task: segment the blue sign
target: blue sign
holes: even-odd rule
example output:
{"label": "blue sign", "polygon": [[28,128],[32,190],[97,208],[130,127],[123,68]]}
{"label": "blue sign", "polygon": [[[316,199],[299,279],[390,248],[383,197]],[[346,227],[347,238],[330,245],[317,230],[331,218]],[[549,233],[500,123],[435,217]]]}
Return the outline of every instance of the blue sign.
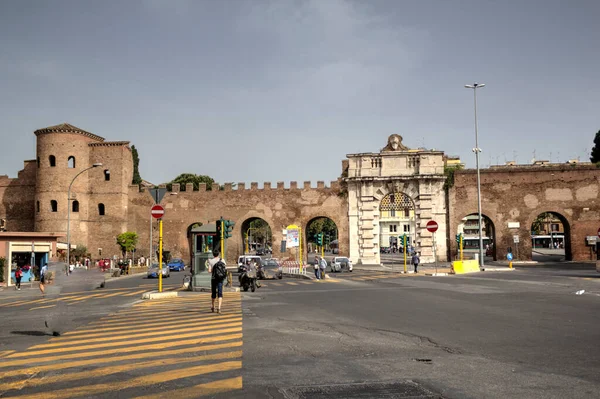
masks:
{"label": "blue sign", "polygon": [[508,261],[512,261],[513,257],[512,253],[508,253],[507,255],[507,259]]}

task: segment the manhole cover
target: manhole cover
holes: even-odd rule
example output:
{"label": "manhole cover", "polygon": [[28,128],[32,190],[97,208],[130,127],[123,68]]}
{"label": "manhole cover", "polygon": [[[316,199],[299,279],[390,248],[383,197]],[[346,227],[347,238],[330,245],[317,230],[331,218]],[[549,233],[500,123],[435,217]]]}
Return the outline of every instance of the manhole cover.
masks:
{"label": "manhole cover", "polygon": [[344,398],[351,399],[355,398],[368,399],[411,398],[419,399],[423,398],[441,398],[442,396],[434,393],[426,389],[411,381],[391,383],[369,383],[359,384],[329,385],[298,387],[292,387],[284,390],[286,397],[302,399],[317,399]]}

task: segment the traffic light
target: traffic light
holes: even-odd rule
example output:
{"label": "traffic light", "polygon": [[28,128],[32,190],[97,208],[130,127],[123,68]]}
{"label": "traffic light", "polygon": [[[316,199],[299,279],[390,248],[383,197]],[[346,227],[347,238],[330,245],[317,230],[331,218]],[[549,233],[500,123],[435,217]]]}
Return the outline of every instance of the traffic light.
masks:
{"label": "traffic light", "polygon": [[231,238],[232,236],[232,231],[234,227],[235,223],[235,222],[229,220],[225,220],[224,223],[224,237],[227,238]]}
{"label": "traffic light", "polygon": [[323,244],[323,233],[319,233],[317,236],[317,244],[320,246],[324,245]]}
{"label": "traffic light", "polygon": [[458,234],[456,236],[456,242],[459,243],[460,243],[462,235],[462,233]]}
{"label": "traffic light", "polygon": [[222,224],[223,220],[221,219],[216,221],[216,235],[218,240],[222,239],[221,238],[222,230]]}

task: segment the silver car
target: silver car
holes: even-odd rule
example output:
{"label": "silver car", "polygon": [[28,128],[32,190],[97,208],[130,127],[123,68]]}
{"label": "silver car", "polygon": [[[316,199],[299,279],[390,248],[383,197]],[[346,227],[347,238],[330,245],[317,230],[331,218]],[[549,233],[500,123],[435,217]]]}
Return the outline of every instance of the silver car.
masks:
{"label": "silver car", "polygon": [[352,263],[350,259],[346,257],[335,257],[331,260],[330,264],[332,272],[342,272],[344,269],[350,272],[352,272],[353,268]]}
{"label": "silver car", "polygon": [[[152,266],[148,268],[147,277],[150,278],[158,278],[159,276],[158,272],[159,268],[158,264],[153,264]],[[170,271],[168,265],[164,262],[163,265],[162,274],[163,278],[167,278],[170,277]]]}

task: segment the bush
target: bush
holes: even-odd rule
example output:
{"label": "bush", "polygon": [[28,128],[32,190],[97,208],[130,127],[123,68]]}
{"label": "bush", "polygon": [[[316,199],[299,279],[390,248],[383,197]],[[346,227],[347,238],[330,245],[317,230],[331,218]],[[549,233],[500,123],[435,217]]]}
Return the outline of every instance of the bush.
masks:
{"label": "bush", "polygon": [[5,263],[5,259],[4,257],[0,257],[0,282],[4,282],[4,273]]}

